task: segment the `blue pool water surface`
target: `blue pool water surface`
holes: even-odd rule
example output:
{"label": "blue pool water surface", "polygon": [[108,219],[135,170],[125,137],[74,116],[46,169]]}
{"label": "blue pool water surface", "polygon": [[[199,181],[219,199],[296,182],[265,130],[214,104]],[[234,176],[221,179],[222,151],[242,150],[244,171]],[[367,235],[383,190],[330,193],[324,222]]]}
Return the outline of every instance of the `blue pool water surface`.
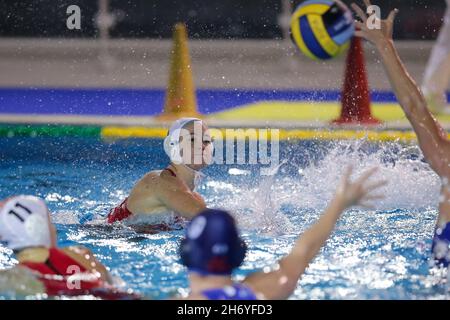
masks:
{"label": "blue pool water surface", "polygon": [[[283,255],[287,254],[297,237],[316,220],[330,199],[346,164],[353,163],[357,172],[372,166],[380,166],[378,177],[388,179],[389,183],[382,191],[387,197],[376,203],[377,210],[350,210],[343,214],[332,236],[307,270],[291,299],[440,299],[450,297],[446,275],[430,266],[429,255],[439,196],[439,179],[422,160],[422,155],[415,145],[373,144],[366,142],[328,142],[302,141],[280,143],[280,160],[284,163],[275,176],[259,176],[260,165],[212,165],[203,171],[206,175],[199,188],[209,207],[222,207],[231,210],[235,216],[249,248],[245,262],[236,274],[237,280],[251,272],[274,266]],[[46,198],[59,234],[59,244],[63,246],[78,243],[89,247],[103,263],[109,267],[118,284],[135,290],[152,299],[160,299],[187,292],[186,271],[177,258],[177,247],[183,231],[162,232],[154,235],[140,234],[124,225],[108,226],[103,222],[108,210],[124,198],[137,180],[149,170],[163,168],[169,161],[162,150],[162,140],[136,139],[105,141],[95,138],[24,138],[0,138],[0,199],[13,194],[33,194]],[[11,267],[16,263],[11,251],[0,245],[0,269]]]}

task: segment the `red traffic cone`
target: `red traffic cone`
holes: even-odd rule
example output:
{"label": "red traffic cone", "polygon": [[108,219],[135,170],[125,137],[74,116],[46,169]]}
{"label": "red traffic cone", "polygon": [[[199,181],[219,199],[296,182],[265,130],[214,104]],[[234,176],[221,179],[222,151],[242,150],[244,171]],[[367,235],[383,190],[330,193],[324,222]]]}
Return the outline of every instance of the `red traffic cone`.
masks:
{"label": "red traffic cone", "polygon": [[366,70],[365,65],[364,53],[360,37],[353,37],[347,57],[346,62],[346,67],[344,85],[341,101],[342,107],[340,118],[333,121],[332,124],[353,124],[374,125],[379,124],[382,122],[371,115],[370,103],[371,103]]}

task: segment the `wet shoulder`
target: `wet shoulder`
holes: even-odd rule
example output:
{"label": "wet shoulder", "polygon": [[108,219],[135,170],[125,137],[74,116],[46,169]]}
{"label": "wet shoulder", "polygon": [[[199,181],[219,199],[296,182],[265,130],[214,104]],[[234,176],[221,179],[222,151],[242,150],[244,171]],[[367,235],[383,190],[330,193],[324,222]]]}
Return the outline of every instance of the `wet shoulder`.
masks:
{"label": "wet shoulder", "polygon": [[152,171],[146,174],[141,180],[137,186],[139,190],[145,190],[145,193],[159,191],[164,190],[168,188],[172,188],[176,187],[177,188],[181,187],[180,180],[176,177],[172,176],[167,170],[159,170],[157,171]]}
{"label": "wet shoulder", "polygon": [[162,177],[162,170],[154,170],[147,173],[142,177],[140,182],[145,184],[147,185],[151,185],[159,183]]}
{"label": "wet shoulder", "polygon": [[180,183],[180,179],[175,176],[168,170],[160,170],[154,173],[157,175],[157,181],[160,183],[167,185],[179,184]]}
{"label": "wet shoulder", "polygon": [[77,260],[78,262],[87,260],[91,259],[91,258],[93,254],[91,250],[83,246],[79,245],[72,245],[74,246],[63,247],[65,248],[60,248],[61,251],[73,259]]}

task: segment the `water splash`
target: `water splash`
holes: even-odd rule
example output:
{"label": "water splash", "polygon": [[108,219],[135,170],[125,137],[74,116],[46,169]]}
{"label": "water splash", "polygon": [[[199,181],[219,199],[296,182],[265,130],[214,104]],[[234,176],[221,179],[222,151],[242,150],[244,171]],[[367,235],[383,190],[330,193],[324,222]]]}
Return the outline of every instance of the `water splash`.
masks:
{"label": "water splash", "polygon": [[[248,255],[238,277],[274,264],[288,252],[299,235],[310,225],[315,222],[331,198],[345,166],[352,162],[355,167],[355,176],[365,169],[374,166],[381,167],[375,178],[386,178],[391,182],[380,191],[386,195],[385,199],[376,203],[377,210],[361,210],[357,208],[344,213],[330,239],[308,269],[292,298],[317,299],[435,299],[448,298],[448,273],[429,271],[429,253],[437,211],[440,181],[423,160],[420,152],[416,146],[388,143],[377,145],[364,141],[350,142],[346,141],[333,143],[296,142],[283,145],[281,158],[286,162],[274,176],[260,177],[258,168],[232,166],[241,171],[229,171],[230,167],[213,166],[209,169],[211,174],[199,188],[209,207],[221,207],[233,211],[249,246]],[[48,197],[53,219],[57,224],[61,245],[82,244],[93,250],[99,259],[111,268],[113,275],[122,278],[130,288],[156,298],[166,298],[175,292],[186,293],[187,281],[185,271],[178,259],[177,250],[183,230],[153,235],[139,234],[125,225],[107,226],[104,221],[105,212],[122,200],[136,180],[149,169],[163,166],[153,148],[134,148],[135,156],[109,163],[106,172],[104,163],[77,163],[70,168],[63,161],[40,164],[24,163],[20,170],[11,165],[0,169],[0,176],[12,187],[8,192],[23,192],[31,189],[41,196]],[[6,268],[16,264],[9,251],[0,246],[0,268]],[[45,175],[47,184],[35,184],[23,178],[25,172],[40,177]],[[78,224],[80,217],[89,212],[94,213],[94,219],[85,225]],[[100,154],[106,157],[109,152],[85,153],[93,156]],[[84,177],[93,175],[98,178],[92,180]],[[152,168],[147,167],[151,158]],[[59,177],[64,171],[64,180]]]}
{"label": "water splash", "polygon": [[[385,195],[384,199],[378,201],[374,204],[377,210],[411,210],[436,208],[438,202],[440,183],[437,176],[422,159],[420,151],[417,147],[394,144],[382,146],[374,151],[369,149],[366,141],[356,141],[352,143],[344,142],[338,142],[326,153],[322,159],[311,161],[305,167],[298,167],[294,174],[281,175],[276,172],[272,175],[267,177],[254,177],[255,185],[248,183],[243,185],[241,180],[235,184],[227,183],[227,190],[219,189],[213,191],[218,192],[226,192],[228,196],[216,198],[216,203],[235,212],[242,227],[250,231],[283,233],[293,231],[292,221],[300,220],[303,224],[312,222],[324,209],[334,194],[337,186],[347,165],[352,164],[354,168],[353,179],[369,168],[378,167],[379,169],[373,179],[388,180],[388,185],[380,189],[377,193]],[[292,159],[285,159],[283,164],[287,167],[294,166]],[[307,154],[302,156],[309,158]]]}
{"label": "water splash", "polygon": [[350,144],[337,143],[321,161],[306,168],[301,171],[300,179],[292,181],[301,194],[301,197],[289,198],[289,200],[299,206],[317,208],[323,208],[333,195],[347,165],[351,164],[354,168],[354,177],[359,176],[361,172],[373,167],[378,167],[379,171],[373,179],[387,180],[389,184],[378,191],[387,197],[376,204],[377,209],[395,209],[399,208],[412,209],[436,206],[438,198],[440,185],[438,177],[421,158],[421,153],[417,147],[410,147],[400,150],[397,145],[386,145],[371,153],[367,151],[366,141],[356,141]]}

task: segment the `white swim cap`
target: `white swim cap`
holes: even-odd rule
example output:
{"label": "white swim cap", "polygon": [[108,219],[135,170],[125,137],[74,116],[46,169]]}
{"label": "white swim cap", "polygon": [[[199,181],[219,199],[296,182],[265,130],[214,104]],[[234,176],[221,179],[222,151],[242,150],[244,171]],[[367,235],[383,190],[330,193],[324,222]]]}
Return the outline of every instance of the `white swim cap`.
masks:
{"label": "white swim cap", "polygon": [[164,150],[171,160],[173,162],[178,164],[182,163],[182,158],[180,154],[180,150],[179,146],[180,138],[182,135],[182,130],[184,126],[191,122],[198,121],[202,123],[202,120],[197,118],[191,118],[187,117],[185,118],[181,118],[175,121],[171,126],[169,130],[168,135],[164,140]]}
{"label": "white swim cap", "polygon": [[48,217],[48,210],[45,201],[37,197],[24,195],[20,195],[8,199],[0,210],[0,241],[5,243],[9,248],[14,250],[23,248],[40,246],[51,247],[51,234]]}

